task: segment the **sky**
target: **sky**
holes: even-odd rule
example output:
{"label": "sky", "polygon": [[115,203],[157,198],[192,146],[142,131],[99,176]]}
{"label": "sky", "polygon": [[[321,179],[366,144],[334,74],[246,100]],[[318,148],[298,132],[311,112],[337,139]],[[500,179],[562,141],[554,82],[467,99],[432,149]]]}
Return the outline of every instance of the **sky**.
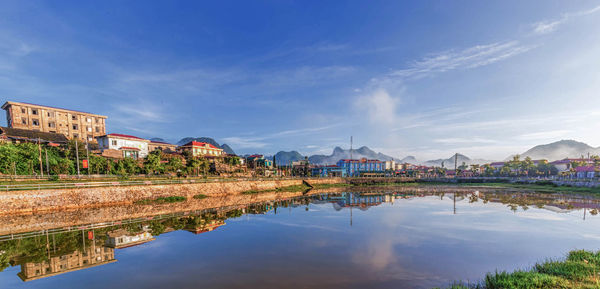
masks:
{"label": "sky", "polygon": [[174,143],[184,137],[206,136],[228,144],[239,154],[297,150],[304,155],[329,154],[335,146],[349,148],[352,135],[355,147],[366,146],[399,159],[411,154],[420,160],[447,157],[458,151],[472,158],[502,159],[536,145],[570,138],[600,147],[600,1],[258,1],[1,1],[0,6],[0,96],[5,100],[29,102],[107,115],[107,132],[132,134],[144,138],[158,137]]}

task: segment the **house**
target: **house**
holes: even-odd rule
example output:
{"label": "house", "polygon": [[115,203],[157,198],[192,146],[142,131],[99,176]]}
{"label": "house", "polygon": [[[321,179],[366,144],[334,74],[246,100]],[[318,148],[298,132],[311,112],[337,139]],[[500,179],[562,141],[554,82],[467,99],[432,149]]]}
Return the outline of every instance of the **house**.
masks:
{"label": "house", "polygon": [[313,167],[311,170],[311,174],[312,176],[321,177],[346,177],[347,175],[347,170],[340,167],[336,165],[329,165],[325,166],[321,166]]}
{"label": "house", "polygon": [[68,140],[65,135],[57,133],[45,132],[23,129],[12,128],[4,127],[0,127],[0,141],[5,142],[19,143],[24,142],[29,142],[47,144],[53,146],[57,146],[62,144],[66,144]]}
{"label": "house", "polygon": [[206,223],[189,227],[184,230],[186,230],[195,234],[199,234],[212,231],[220,227],[225,225],[225,221],[221,220],[211,220]]}
{"label": "house", "polygon": [[254,154],[246,158],[248,166],[251,168],[261,167],[270,168],[274,165],[273,164],[272,160],[266,159],[265,159],[263,155],[258,154]]}
{"label": "house", "polygon": [[180,152],[190,151],[194,157],[198,156],[219,157],[223,157],[225,154],[224,150],[213,145],[209,143],[195,141],[191,141],[183,145],[178,148]]}
{"label": "house", "polygon": [[57,133],[62,134],[69,139],[77,138],[81,141],[95,142],[97,137],[105,134],[106,116],[66,109],[28,103],[7,101],[2,107],[6,112],[7,121],[8,127],[18,129],[33,130],[42,132]]}
{"label": "house", "polygon": [[495,171],[499,171],[503,168],[506,163],[504,162],[493,162],[489,164],[494,170]]}
{"label": "house", "polygon": [[359,160],[355,159],[342,159],[337,162],[337,166],[347,171],[347,176],[358,176],[362,173],[367,172],[384,172],[384,162],[377,160],[371,160],[363,158]]}
{"label": "house", "polygon": [[160,141],[153,141],[151,140],[148,144],[148,151],[151,152],[157,150],[159,150],[166,153],[172,153],[177,151],[177,145],[164,142]]}
{"label": "house", "polygon": [[156,239],[149,232],[145,231],[137,233],[131,233],[124,229],[118,229],[107,233],[107,237],[105,245],[108,247],[117,249],[129,247],[134,246],[145,243]]}
{"label": "house", "polygon": [[574,159],[566,158],[566,159],[554,161],[549,163],[551,165],[555,166],[558,170],[558,172],[563,172],[568,171],[572,168],[572,162],[581,162],[589,164],[594,164],[594,160],[592,159],[588,159],[582,158]]}
{"label": "house", "polygon": [[[150,141],[145,139],[130,135],[111,133],[97,138],[99,147],[103,154],[109,157],[117,156],[128,157],[135,159],[144,158],[148,155],[148,145]],[[115,154],[115,151],[120,152]]]}
{"label": "house", "polygon": [[593,166],[582,166],[575,168],[576,176],[578,179],[593,178],[597,175],[596,168]]}
{"label": "house", "polygon": [[389,161],[385,161],[384,164],[384,170],[395,170],[396,168],[396,162],[393,160]]}

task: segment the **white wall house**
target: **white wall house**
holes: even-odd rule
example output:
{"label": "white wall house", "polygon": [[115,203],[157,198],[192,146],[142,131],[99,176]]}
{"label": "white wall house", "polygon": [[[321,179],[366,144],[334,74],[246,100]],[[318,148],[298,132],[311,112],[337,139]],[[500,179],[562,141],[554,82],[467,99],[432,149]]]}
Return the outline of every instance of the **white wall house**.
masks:
{"label": "white wall house", "polygon": [[117,150],[122,152],[124,157],[130,157],[136,159],[141,158],[145,158],[148,154],[148,145],[150,141],[145,139],[129,135],[119,134],[109,134],[103,136],[97,137],[98,144],[101,150]]}

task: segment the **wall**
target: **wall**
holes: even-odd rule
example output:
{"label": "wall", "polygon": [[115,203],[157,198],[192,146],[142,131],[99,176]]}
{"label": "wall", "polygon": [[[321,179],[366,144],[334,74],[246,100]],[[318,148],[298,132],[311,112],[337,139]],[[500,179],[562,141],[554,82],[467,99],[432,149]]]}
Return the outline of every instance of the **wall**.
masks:
{"label": "wall", "polygon": [[[236,194],[251,190],[273,190],[284,187],[302,184],[302,179],[280,180],[273,180],[239,181],[166,185],[126,186],[92,188],[25,191],[0,192],[0,215],[23,214],[28,214],[46,211],[55,211],[128,204],[132,204],[137,201],[172,196],[185,196],[188,200],[199,194],[211,195],[215,194],[219,195]],[[331,183],[343,183],[344,179],[306,179],[310,184]]]}

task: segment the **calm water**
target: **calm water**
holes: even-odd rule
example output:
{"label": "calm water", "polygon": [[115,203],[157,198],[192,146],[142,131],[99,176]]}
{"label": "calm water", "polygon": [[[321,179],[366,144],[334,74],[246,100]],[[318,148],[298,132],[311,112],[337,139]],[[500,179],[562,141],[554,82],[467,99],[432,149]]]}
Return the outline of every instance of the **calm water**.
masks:
{"label": "calm water", "polygon": [[597,201],[589,198],[553,197],[546,195],[471,194],[455,195],[449,193],[442,195],[371,194],[346,193],[316,196],[280,202],[274,201],[241,208],[209,211],[193,217],[185,216],[136,223],[126,226],[129,231],[154,233],[156,239],[135,246],[119,249],[106,248],[106,232],[116,234],[118,227],[95,229],[94,241],[89,240],[88,231],[80,231],[1,242],[2,260],[10,260],[10,266],[0,273],[0,288],[427,288],[446,285],[454,280],[479,280],[489,271],[522,269],[547,258],[559,258],[572,249],[600,249],[600,215],[594,215]]}

